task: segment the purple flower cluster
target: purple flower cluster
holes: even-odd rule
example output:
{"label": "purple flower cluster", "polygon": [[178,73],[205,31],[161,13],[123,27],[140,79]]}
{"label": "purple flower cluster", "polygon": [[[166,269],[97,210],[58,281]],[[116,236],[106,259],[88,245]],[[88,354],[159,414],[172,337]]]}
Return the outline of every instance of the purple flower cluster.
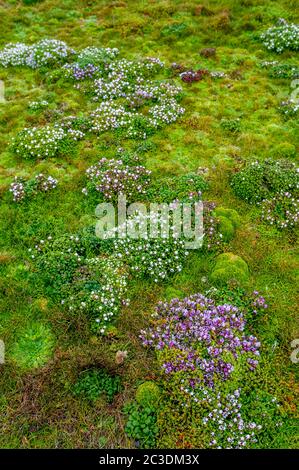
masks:
{"label": "purple flower cluster", "polygon": [[193,378],[195,373],[195,383],[200,383],[212,389],[217,380],[226,380],[231,376],[236,364],[243,364],[246,370],[254,370],[257,365],[260,345],[256,337],[243,333],[246,322],[238,308],[230,304],[216,305],[214,301],[200,294],[196,294],[182,300],[174,299],[169,303],[159,303],[153,318],[153,326],[141,332],[141,337],[144,346],[153,347],[161,353],[162,369],[166,374],[174,374],[178,372],[183,372]]}
{"label": "purple flower cluster", "polygon": [[297,226],[299,221],[299,199],[291,193],[287,191],[279,193],[272,198],[262,201],[262,219],[271,225],[275,225],[279,229],[293,228]]}
{"label": "purple flower cluster", "polygon": [[[98,163],[88,168],[86,174],[90,182],[90,187],[102,193],[106,199],[111,200],[112,198],[120,193],[124,193],[128,197],[132,197],[137,194],[144,194],[149,183],[149,177],[151,172],[141,165],[135,166],[129,166],[124,164],[122,160],[119,160],[102,158]],[[88,189],[84,187],[83,193],[87,194]]]}
{"label": "purple flower cluster", "polygon": [[9,191],[13,194],[13,200],[16,202],[20,202],[30,195],[35,195],[39,192],[47,192],[51,190],[56,188],[58,181],[51,176],[46,176],[41,173],[37,175],[36,174],[35,178],[25,181],[21,178],[15,177],[15,180],[11,183]]}

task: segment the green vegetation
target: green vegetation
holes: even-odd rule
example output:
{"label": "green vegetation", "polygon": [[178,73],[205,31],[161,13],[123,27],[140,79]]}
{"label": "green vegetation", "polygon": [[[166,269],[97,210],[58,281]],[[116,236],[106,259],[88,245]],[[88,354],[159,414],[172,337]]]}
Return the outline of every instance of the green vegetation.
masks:
{"label": "green vegetation", "polygon": [[[0,5],[0,94],[4,84],[4,101],[0,95],[0,338],[5,344],[5,363],[0,366],[0,448],[206,448],[221,447],[298,448],[298,432],[295,424],[298,365],[291,362],[291,341],[299,336],[297,314],[298,257],[296,253],[299,205],[298,201],[299,105],[291,96],[299,96],[291,82],[298,77],[298,0],[208,0],[123,2],[58,0],[7,0]],[[205,237],[203,247],[187,253],[181,241],[100,240],[94,233],[97,203],[113,201],[123,188],[130,193],[133,202],[204,202]],[[229,429],[221,430],[216,408],[227,414],[227,421],[241,424],[252,436],[246,440],[235,427],[233,441]],[[225,344],[217,360],[223,331],[230,325],[236,342]],[[216,365],[214,375],[193,365],[208,358]],[[220,317],[213,330],[207,319],[213,310]],[[230,405],[240,406],[241,417],[236,422]],[[203,330],[213,339],[210,346],[206,335],[198,339]],[[191,323],[185,324],[185,311],[189,311]],[[121,181],[110,180],[121,171]],[[247,354],[239,354],[239,341]],[[151,315],[162,308],[161,318]]]}
{"label": "green vegetation", "polygon": [[81,373],[78,380],[73,387],[73,393],[77,396],[82,396],[87,398],[88,400],[93,401],[97,400],[102,393],[106,396],[109,403],[113,401],[114,396],[122,390],[120,377],[111,376],[104,370],[94,370],[90,369]]}

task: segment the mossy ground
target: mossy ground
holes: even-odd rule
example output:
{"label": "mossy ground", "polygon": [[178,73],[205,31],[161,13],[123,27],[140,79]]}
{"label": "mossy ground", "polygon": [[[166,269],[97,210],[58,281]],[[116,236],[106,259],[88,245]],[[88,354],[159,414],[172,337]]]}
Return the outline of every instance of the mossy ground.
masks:
{"label": "mossy ground", "polygon": [[[264,1],[260,0],[234,0],[201,2],[212,14],[200,9],[197,1],[131,1],[108,2],[102,1],[46,0],[26,7],[21,1],[4,1],[0,3],[1,47],[10,42],[33,42],[45,37],[61,39],[76,48],[92,46],[118,47],[123,57],[156,56],[168,63],[176,62],[195,69],[199,67],[225,71],[229,77],[221,80],[206,79],[191,85],[185,83],[183,104],[187,111],[181,120],[152,137],[153,149],[146,154],[146,166],[157,176],[172,176],[207,167],[209,171],[210,189],[206,197],[224,207],[236,209],[241,217],[241,225],[227,250],[241,256],[249,266],[250,276],[247,289],[260,290],[265,295],[270,306],[259,327],[265,373],[261,380],[270,382],[275,376],[276,392],[286,411],[295,412],[296,375],[299,366],[290,361],[290,342],[299,335],[296,321],[298,266],[293,239],[259,222],[256,217],[256,210],[235,197],[229,185],[229,175],[238,167],[240,160],[265,159],[284,142],[294,145],[299,156],[299,122],[293,119],[286,122],[277,110],[278,101],[291,93],[289,80],[271,79],[259,63],[264,60],[276,60],[277,56],[265,50],[258,40],[259,33],[281,17],[299,23],[297,0]],[[94,221],[94,207],[90,207],[81,192],[84,170],[97,161],[111,143],[111,136],[107,135],[99,142],[83,141],[75,156],[31,163],[14,157],[7,151],[10,139],[26,125],[46,123],[43,115],[33,116],[27,108],[29,102],[40,98],[49,100],[56,107],[63,107],[69,115],[78,113],[83,105],[81,96],[70,86],[47,85],[38,71],[10,69],[0,71],[0,78],[5,84],[6,104],[0,104],[0,173],[1,177],[0,280],[0,338],[6,342],[7,363],[1,367],[0,388],[0,447],[130,447],[134,445],[125,435],[123,405],[133,397],[138,385],[157,376],[154,359],[150,352],[143,349],[138,338],[139,330],[145,326],[156,302],[167,295],[167,289],[175,289],[187,294],[209,289],[209,274],[214,264],[214,255],[192,254],[184,270],[166,285],[158,286],[143,282],[134,283],[132,304],[123,310],[115,334],[103,339],[92,336],[86,317],[63,313],[43,296],[43,287],[32,283],[27,250],[40,238],[74,231]],[[25,371],[9,359],[17,334],[33,322],[44,323],[55,335],[55,350],[46,367]],[[80,371],[91,366],[101,366],[122,376],[124,390],[112,405],[100,400],[92,405],[74,397],[69,391]],[[60,180],[59,188],[49,197],[40,196],[20,206],[13,204],[7,189],[14,175],[29,176],[45,170]],[[297,447],[293,429],[288,429],[276,437],[275,447]],[[240,131],[232,134],[219,124],[222,118],[229,119],[240,118]],[[198,54],[202,47],[217,47],[216,58],[203,58]],[[115,365],[115,355],[118,350],[128,350],[128,357],[123,365]],[[293,60],[294,54],[284,52],[281,61]]]}

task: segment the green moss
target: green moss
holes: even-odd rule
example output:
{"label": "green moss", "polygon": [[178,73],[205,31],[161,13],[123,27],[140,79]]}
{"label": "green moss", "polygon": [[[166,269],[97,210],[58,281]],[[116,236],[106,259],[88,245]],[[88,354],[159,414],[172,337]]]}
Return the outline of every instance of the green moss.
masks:
{"label": "green moss", "polygon": [[22,369],[32,369],[44,366],[48,361],[52,355],[54,346],[54,336],[49,328],[41,323],[35,322],[20,330],[19,335],[15,342],[10,349],[9,357],[14,362]]}
{"label": "green moss", "polygon": [[182,291],[172,287],[167,287],[165,290],[165,299],[168,301],[172,300],[173,298],[177,298],[181,299],[184,297],[184,293]]}

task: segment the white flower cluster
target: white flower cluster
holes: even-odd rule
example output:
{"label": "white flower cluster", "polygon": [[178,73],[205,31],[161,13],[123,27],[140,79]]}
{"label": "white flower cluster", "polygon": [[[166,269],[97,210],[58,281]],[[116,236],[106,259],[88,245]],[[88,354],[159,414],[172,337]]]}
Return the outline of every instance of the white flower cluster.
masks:
{"label": "white flower cluster", "polygon": [[185,110],[184,108],[180,106],[174,98],[168,98],[158,104],[154,106],[149,109],[149,113],[151,117],[149,119],[150,124],[155,128],[157,128],[164,124],[170,124],[176,121],[180,115],[184,114]]}
{"label": "white flower cluster", "polygon": [[12,193],[14,202],[19,202],[23,200],[26,196],[24,184],[22,180],[20,178],[16,177],[15,177],[14,181],[11,183],[9,191]]}
{"label": "white flower cluster", "polygon": [[147,80],[149,73],[153,74],[157,72],[157,68],[163,68],[164,64],[158,59],[151,58],[144,61],[130,61],[123,59],[109,63],[102,77],[94,81],[93,91],[95,95],[95,100],[107,100],[119,98],[125,98],[129,104],[135,95],[140,97],[140,90],[144,87],[146,88],[141,97],[149,99],[153,98],[165,93],[164,89],[168,87],[168,96],[174,96],[178,94],[178,87],[171,88],[171,84],[166,84],[162,82],[153,89],[154,85]]}
{"label": "white flower cluster", "polygon": [[299,51],[299,25],[291,23],[287,23],[284,19],[280,19],[278,25],[270,28],[264,33],[261,36],[263,43],[268,50],[278,52],[276,53],[281,53],[285,50],[290,50]]}
{"label": "white flower cluster", "polygon": [[129,127],[133,122],[134,118],[138,114],[127,111],[123,105],[120,105],[112,101],[103,101],[95,111],[90,114],[91,122],[91,131],[99,134],[103,132],[108,130],[115,129],[123,127]]}
{"label": "white flower cluster", "polygon": [[0,65],[5,67],[12,66],[26,66],[34,69],[52,64],[66,59],[69,55],[74,54],[74,51],[63,42],[55,39],[44,39],[33,45],[29,46],[22,43],[11,44],[6,45],[2,51],[0,51]]}
{"label": "white flower cluster", "polygon": [[277,228],[282,229],[293,228],[297,226],[299,222],[299,199],[291,193],[287,191],[288,192],[281,192],[280,194],[276,194],[273,198],[262,201],[262,219],[271,225],[276,225]]}
{"label": "white flower cluster", "polygon": [[288,117],[292,117],[296,115],[299,111],[299,102],[290,99],[280,103],[279,110],[284,116]]}
{"label": "white flower cluster", "polygon": [[211,440],[209,444],[211,448],[241,449],[248,447],[249,444],[257,442],[256,436],[256,432],[262,429],[261,425],[258,425],[254,422],[246,422],[243,418],[241,413],[240,390],[236,389],[233,393],[223,396],[219,393],[217,395],[212,407],[212,409],[204,419],[203,417],[203,425],[208,426],[211,422],[211,429],[210,434]]}
{"label": "white flower cluster", "polygon": [[[114,251],[115,255],[129,266],[133,274],[139,277],[149,277],[157,283],[182,270],[185,259],[189,253],[186,249],[184,240],[175,237],[173,227],[168,227],[169,220],[164,219],[159,213],[152,212],[149,214],[139,214],[132,217],[123,225],[113,230],[118,233],[118,237],[114,242]],[[158,231],[153,237],[151,231],[153,229]],[[109,237],[109,231],[106,236]]]}
{"label": "white flower cluster", "polygon": [[85,63],[96,64],[100,63],[109,59],[112,60],[119,54],[119,50],[116,48],[100,48],[92,46],[85,48],[81,50],[77,57],[77,58],[80,62],[84,60]]}
{"label": "white flower cluster", "polygon": [[[143,166],[139,165],[133,166],[125,165],[122,160],[119,160],[102,158],[100,161],[86,170],[86,175],[90,182],[88,186],[102,193],[106,199],[110,200],[122,193],[130,198],[139,194],[145,194],[149,181],[149,177],[152,172],[148,170]],[[88,189],[85,188],[81,191],[85,194],[88,194]]]}
{"label": "white flower cluster", "polygon": [[45,176],[44,174],[40,173],[30,180],[26,181],[19,177],[15,177],[14,181],[11,183],[9,191],[13,194],[13,200],[16,202],[20,202],[29,196],[33,196],[40,192],[47,192],[57,187],[58,180],[50,176]]}
{"label": "white flower cluster", "polygon": [[221,71],[211,71],[210,74],[211,77],[216,79],[220,78],[224,78],[226,77],[226,73]]}

